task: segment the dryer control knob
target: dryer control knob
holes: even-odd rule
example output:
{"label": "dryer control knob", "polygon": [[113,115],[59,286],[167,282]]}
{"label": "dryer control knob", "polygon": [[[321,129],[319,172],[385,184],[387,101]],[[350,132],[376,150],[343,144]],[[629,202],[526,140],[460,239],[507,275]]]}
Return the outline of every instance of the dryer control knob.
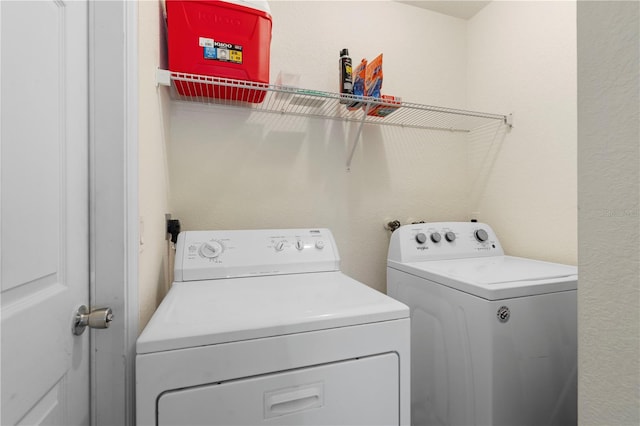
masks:
{"label": "dryer control knob", "polygon": [[435,243],[439,243],[441,240],[441,234],[437,232],[435,232],[430,235],[430,237],[431,241]]}
{"label": "dryer control knob", "polygon": [[276,251],[282,251],[284,249],[285,243],[282,241],[278,241],[280,242],[276,243],[275,248]]}
{"label": "dryer control knob", "polygon": [[445,238],[448,242],[452,242],[455,241],[456,237],[455,233],[451,231],[449,231],[445,233]]}
{"label": "dryer control knob", "polygon": [[426,242],[427,238],[425,234],[423,233],[419,233],[415,236],[415,240],[420,244],[424,244]]}
{"label": "dryer control knob", "polygon": [[296,245],[296,249],[300,251],[304,249],[304,242],[301,240],[296,240],[295,247]]}
{"label": "dryer control knob", "polygon": [[477,229],[474,234],[476,239],[480,242],[484,242],[488,240],[488,233],[483,229]]}
{"label": "dryer control knob", "polygon": [[205,258],[210,258],[210,259],[218,257],[223,251],[223,247],[221,243],[217,241],[207,241],[201,245],[198,251],[200,255]]}
{"label": "dryer control knob", "polygon": [[318,249],[323,249],[325,245],[323,240],[317,240],[315,243],[315,247]]}

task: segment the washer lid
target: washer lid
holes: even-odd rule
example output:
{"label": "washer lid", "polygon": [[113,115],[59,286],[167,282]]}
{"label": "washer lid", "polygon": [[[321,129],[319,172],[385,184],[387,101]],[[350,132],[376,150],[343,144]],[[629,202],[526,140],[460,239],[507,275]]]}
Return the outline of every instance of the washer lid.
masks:
{"label": "washer lid", "polygon": [[179,282],[174,284],[137,341],[137,350],[139,354],[267,337],[405,318],[409,318],[409,307],[337,271],[329,272],[223,279],[207,281]]}
{"label": "washer lid", "polygon": [[407,272],[489,300],[496,300],[562,291],[573,290],[577,289],[577,268],[573,266],[509,256],[492,256],[488,257],[402,263],[389,261],[389,267]]}

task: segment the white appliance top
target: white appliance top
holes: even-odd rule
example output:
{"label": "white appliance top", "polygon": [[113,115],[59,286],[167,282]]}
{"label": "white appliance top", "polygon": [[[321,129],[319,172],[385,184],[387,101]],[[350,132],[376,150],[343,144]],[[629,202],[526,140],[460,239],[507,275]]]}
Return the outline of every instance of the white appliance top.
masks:
{"label": "white appliance top", "polygon": [[176,283],[172,287],[137,341],[137,350],[139,354],[297,333],[399,319],[409,317],[409,309],[403,304],[337,271],[312,273],[250,277]]}
{"label": "white appliance top", "polygon": [[174,267],[174,278],[175,282],[261,275],[273,275],[308,272],[339,271],[340,259],[334,238],[328,229],[269,229],[262,230],[184,231],[178,237]]}
{"label": "white appliance top", "polygon": [[487,224],[472,222],[439,222],[435,223],[421,223],[402,226],[394,231],[391,237],[388,254],[388,260],[393,262],[402,263],[448,259],[469,258],[504,255],[504,252],[493,230]]}
{"label": "white appliance top", "polygon": [[138,339],[137,350],[139,354],[268,337],[391,320],[409,317],[409,309],[403,304],[341,273],[339,269],[339,254],[331,232],[326,229],[285,229],[281,230],[193,231],[182,232],[178,238],[175,263],[175,282]]}
{"label": "white appliance top", "polygon": [[443,222],[401,226],[392,234],[388,258],[388,267],[399,270],[490,300],[496,300],[562,291],[577,289],[577,267],[510,256],[505,256],[502,248],[493,230],[487,224],[468,222]]}

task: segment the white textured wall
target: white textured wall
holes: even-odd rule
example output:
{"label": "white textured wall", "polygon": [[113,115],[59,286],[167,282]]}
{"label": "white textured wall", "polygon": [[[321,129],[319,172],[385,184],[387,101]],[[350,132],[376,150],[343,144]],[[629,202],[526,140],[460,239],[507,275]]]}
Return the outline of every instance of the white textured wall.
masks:
{"label": "white textured wall", "polygon": [[[327,227],[333,230],[342,258],[342,267],[345,272],[379,290],[385,291],[388,232],[383,229],[384,219],[463,220],[467,219],[467,147],[464,136],[452,133],[366,126],[350,172],[345,168],[348,146],[354,135],[354,127],[341,122],[253,115],[248,112],[182,103],[173,105],[169,155],[171,212],[182,221],[183,229],[217,229],[299,227]],[[466,21],[387,1],[322,2],[308,1],[276,1],[271,3],[273,19],[273,37],[271,47],[271,74],[273,82],[280,70],[301,75],[300,86],[311,89],[337,91],[339,50],[348,48],[354,62],[384,53],[384,93],[399,95],[408,101],[463,108],[466,104]]]}
{"label": "white textured wall", "polygon": [[165,237],[165,214],[168,210],[168,179],[165,143],[169,125],[169,101],[166,90],[157,89],[155,83],[155,71],[165,60],[162,45],[164,24],[161,19],[161,4],[159,0],[146,0],[138,3],[139,85],[139,211],[141,219],[140,228],[141,243],[139,257],[139,325],[140,331],[144,327],[167,290],[169,263],[169,252]]}
{"label": "white textured wall", "polygon": [[468,108],[514,114],[514,128],[505,135],[497,134],[492,144],[490,138],[476,139],[471,135],[469,147],[470,210],[479,213],[479,219],[492,225],[508,254],[571,264],[577,264],[577,185],[576,24],[576,4],[570,1],[493,1],[468,22]]}
{"label": "white textured wall", "polygon": [[579,302],[579,420],[581,425],[640,425],[640,147],[640,3],[635,1],[609,2],[582,2],[578,3],[578,129],[579,151],[578,161],[579,191],[579,267],[580,273]]}

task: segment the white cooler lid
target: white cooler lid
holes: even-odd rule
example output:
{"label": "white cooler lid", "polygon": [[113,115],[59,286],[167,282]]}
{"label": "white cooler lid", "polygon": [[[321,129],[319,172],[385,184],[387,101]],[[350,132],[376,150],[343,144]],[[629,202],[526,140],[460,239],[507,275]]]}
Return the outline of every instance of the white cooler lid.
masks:
{"label": "white cooler lid", "polygon": [[496,300],[562,291],[573,290],[577,289],[577,268],[573,266],[510,256],[492,256],[484,257],[402,263],[389,261],[389,266],[456,289],[490,300]]}
{"label": "white cooler lid", "polygon": [[172,287],[137,341],[137,353],[141,354],[275,336],[405,318],[409,318],[409,307],[337,271],[325,272],[223,279],[174,283]]}

